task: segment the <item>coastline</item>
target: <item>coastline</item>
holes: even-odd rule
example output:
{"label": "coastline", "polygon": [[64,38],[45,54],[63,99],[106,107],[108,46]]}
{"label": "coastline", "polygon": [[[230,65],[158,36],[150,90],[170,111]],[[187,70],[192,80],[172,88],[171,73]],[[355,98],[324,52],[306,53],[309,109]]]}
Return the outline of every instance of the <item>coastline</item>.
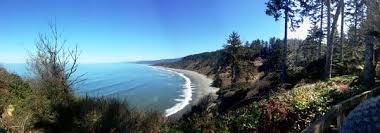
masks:
{"label": "coastline", "polygon": [[[197,72],[188,70],[180,69],[169,68],[160,66],[152,66],[152,67],[168,71],[171,71],[176,73],[187,80],[186,78],[190,79],[191,86],[190,84],[191,90],[191,97],[190,101],[179,110],[175,110],[177,111],[166,116],[175,119],[180,117],[185,113],[191,110],[191,106],[198,104],[199,101],[204,97],[211,94],[216,96],[216,92],[220,89],[219,88],[211,87],[211,82],[212,84],[213,80],[204,75]],[[185,90],[183,91],[189,91],[190,88],[184,88]],[[179,103],[169,109],[175,108]],[[185,85],[186,87],[186,82]]]}

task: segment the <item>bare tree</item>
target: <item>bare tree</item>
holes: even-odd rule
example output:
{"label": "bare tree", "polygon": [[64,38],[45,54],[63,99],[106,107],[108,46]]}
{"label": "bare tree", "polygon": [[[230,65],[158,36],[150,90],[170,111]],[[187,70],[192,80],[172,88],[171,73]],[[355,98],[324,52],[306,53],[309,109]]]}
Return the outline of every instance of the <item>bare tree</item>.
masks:
{"label": "bare tree", "polygon": [[81,81],[80,77],[84,76],[82,75],[74,77],[74,73],[77,71],[78,65],[78,60],[80,53],[76,44],[74,48],[64,48],[67,41],[63,39],[62,34],[58,31],[57,26],[55,22],[49,22],[50,33],[44,34],[40,33],[37,40],[35,44],[36,50],[30,57],[28,61],[28,66],[32,73],[43,86],[44,87],[50,89],[57,89],[65,94],[70,94],[72,90],[73,85]]}

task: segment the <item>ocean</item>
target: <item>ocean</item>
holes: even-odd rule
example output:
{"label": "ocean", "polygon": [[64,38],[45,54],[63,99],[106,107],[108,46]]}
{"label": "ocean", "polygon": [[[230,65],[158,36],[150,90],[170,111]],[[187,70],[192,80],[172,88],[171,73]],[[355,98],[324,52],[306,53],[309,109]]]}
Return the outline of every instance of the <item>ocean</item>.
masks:
{"label": "ocean", "polygon": [[[102,97],[113,97],[122,100],[127,100],[131,107],[141,110],[156,110],[162,112],[167,116],[175,113],[184,108],[191,101],[192,93],[192,84],[189,78],[184,75],[184,74],[164,69],[141,64],[119,63],[110,63],[108,64],[80,64],[76,75],[86,74],[82,78],[84,81],[74,86],[74,93],[79,96]],[[30,75],[27,71],[25,64],[4,64],[3,66],[10,72],[16,73],[24,77],[30,77]]]}

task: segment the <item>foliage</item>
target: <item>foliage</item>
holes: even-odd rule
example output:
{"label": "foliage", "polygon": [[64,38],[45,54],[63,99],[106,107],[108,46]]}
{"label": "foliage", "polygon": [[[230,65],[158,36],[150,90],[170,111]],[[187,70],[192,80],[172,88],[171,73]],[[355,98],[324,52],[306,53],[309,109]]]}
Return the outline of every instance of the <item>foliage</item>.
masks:
{"label": "foliage", "polygon": [[292,90],[292,104],[294,108],[294,112],[292,112],[292,115],[294,119],[294,125],[292,130],[297,131],[297,132],[301,131],[313,122],[317,118],[324,114],[328,110],[329,106],[331,106],[332,97],[329,96],[333,89],[328,83],[324,82],[319,82],[311,84],[301,85],[297,87]]}
{"label": "foliage", "polygon": [[282,90],[266,99],[264,99],[259,102],[260,104],[260,110],[263,114],[263,116],[260,121],[261,125],[261,130],[267,131],[271,130],[275,130],[279,131],[286,128],[283,127],[289,126],[286,121],[287,121],[289,117],[289,113],[293,110],[291,104],[290,100],[291,98],[288,92],[284,90]]}
{"label": "foliage", "polygon": [[332,89],[324,83],[319,82],[314,84],[306,85],[294,88],[292,91],[292,102],[296,110],[303,110],[308,108],[308,107],[316,105],[317,106],[324,106],[321,104],[325,104],[329,103],[328,98],[324,97],[325,93]]}
{"label": "foliage", "polygon": [[269,0],[266,3],[267,8],[265,12],[267,15],[272,16],[274,17],[276,21],[281,17],[287,15],[289,15],[288,16],[290,20],[289,20],[291,24],[290,26],[292,30],[294,30],[299,27],[299,23],[303,21],[302,17],[299,11],[300,11],[298,6],[300,1],[296,1],[280,0]]}
{"label": "foliage", "polygon": [[358,76],[354,75],[345,75],[341,76],[337,76],[330,79],[331,81],[345,83],[343,84],[347,84],[358,78]]}
{"label": "foliage", "polygon": [[14,74],[11,74],[2,69],[0,72],[0,96],[1,94],[0,101],[0,113],[3,117],[0,120],[0,128],[4,128],[11,131],[19,132],[23,132],[33,127],[33,123],[42,119],[48,119],[52,115],[50,112],[51,108],[49,107],[50,101],[44,96],[40,94],[36,91],[32,89],[28,82],[23,81],[20,77]]}
{"label": "foliage", "polygon": [[245,131],[254,130],[258,128],[260,123],[259,122],[261,115],[261,113],[259,109],[259,104],[255,102],[249,105],[241,110],[237,110],[236,112],[232,113],[230,112],[227,116],[229,117],[224,117],[225,123],[228,123],[229,128],[235,131]]}
{"label": "foliage", "polygon": [[56,117],[54,122],[50,123],[44,123],[48,127],[44,127],[54,132],[72,132],[76,131],[87,132],[129,132],[133,131],[148,132],[156,132],[160,130],[161,122],[163,122],[162,116],[160,113],[152,111],[144,112],[138,111],[133,109],[129,107],[127,102],[125,100],[124,102],[116,99],[102,98],[94,98],[86,97],[84,98],[79,98],[75,100],[67,106],[65,105],[55,105],[54,108],[57,113],[57,117]]}
{"label": "foliage", "polygon": [[[150,132],[155,132],[160,131],[161,126],[164,121],[163,116],[159,113],[155,111],[150,111],[142,112],[129,107],[126,101],[122,101],[108,98],[73,97],[68,104],[61,104],[53,102],[48,98],[47,94],[32,88],[30,84],[14,74],[10,74],[4,71],[0,71],[0,79],[1,84],[0,89],[0,105],[1,109],[0,113],[5,117],[0,118],[0,127],[10,131],[21,132],[37,129],[43,129],[50,132],[90,132],[94,131],[99,132],[110,132],[114,131],[119,132],[129,132],[133,131]],[[6,114],[11,111],[12,115]],[[8,108],[14,108],[11,110]]]}

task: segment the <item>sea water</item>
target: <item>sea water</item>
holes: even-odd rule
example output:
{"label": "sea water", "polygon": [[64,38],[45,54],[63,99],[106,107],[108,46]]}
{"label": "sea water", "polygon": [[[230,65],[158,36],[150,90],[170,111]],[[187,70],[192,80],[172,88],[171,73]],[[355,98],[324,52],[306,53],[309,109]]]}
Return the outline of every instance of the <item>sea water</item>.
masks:
{"label": "sea water", "polygon": [[[156,110],[161,112],[168,116],[182,109],[191,102],[192,94],[192,87],[190,79],[183,74],[179,73],[173,71],[141,64],[119,63],[110,63],[108,64],[80,64],[77,71],[76,76],[84,74],[81,78],[83,81],[75,85],[74,93],[79,96],[102,97],[113,97],[122,100],[127,100],[130,106],[143,110]],[[30,76],[26,68],[26,64],[4,64],[3,66],[9,71],[26,77]]]}

